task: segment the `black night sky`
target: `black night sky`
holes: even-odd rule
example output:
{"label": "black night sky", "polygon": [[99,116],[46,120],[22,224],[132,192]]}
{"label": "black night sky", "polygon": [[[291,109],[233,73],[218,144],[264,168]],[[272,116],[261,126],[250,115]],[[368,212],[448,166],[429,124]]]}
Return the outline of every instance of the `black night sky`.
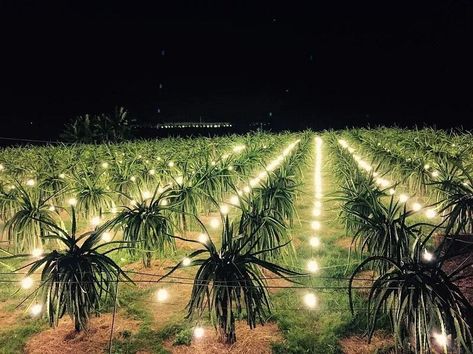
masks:
{"label": "black night sky", "polygon": [[1,136],[54,138],[65,122],[78,114],[111,111],[115,105],[123,105],[141,122],[154,122],[204,119],[209,121],[230,120],[241,124],[267,118],[270,111],[274,128],[339,128],[352,125],[383,124],[392,125],[435,124],[439,127],[473,127],[473,2],[469,0],[325,1],[172,1],[147,3],[139,1],[16,1],[1,1],[0,10],[0,100]]}

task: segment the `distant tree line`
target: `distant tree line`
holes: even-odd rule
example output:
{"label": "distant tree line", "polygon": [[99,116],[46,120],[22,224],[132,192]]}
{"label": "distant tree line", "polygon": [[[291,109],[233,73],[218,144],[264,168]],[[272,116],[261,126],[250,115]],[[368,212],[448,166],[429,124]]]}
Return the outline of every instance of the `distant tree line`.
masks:
{"label": "distant tree line", "polygon": [[81,115],[75,118],[66,124],[61,137],[64,141],[78,143],[118,142],[128,139],[132,137],[135,129],[134,120],[130,118],[127,110],[123,107],[116,107],[112,113],[90,114]]}

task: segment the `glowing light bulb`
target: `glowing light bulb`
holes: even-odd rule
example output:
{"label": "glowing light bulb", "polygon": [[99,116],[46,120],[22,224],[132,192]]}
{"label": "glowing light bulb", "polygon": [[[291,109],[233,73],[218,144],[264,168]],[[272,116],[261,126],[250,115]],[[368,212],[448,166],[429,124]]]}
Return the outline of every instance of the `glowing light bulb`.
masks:
{"label": "glowing light bulb", "polygon": [[40,304],[34,304],[30,309],[30,311],[31,315],[35,317],[41,314],[42,310],[42,305]]}
{"label": "glowing light bulb", "polygon": [[163,199],[160,201],[160,205],[165,206],[167,206],[169,202],[168,201],[167,199]]}
{"label": "glowing light bulb", "polygon": [[198,339],[202,338],[205,334],[205,331],[203,327],[202,327],[199,326],[194,328],[193,333],[194,338]]}
{"label": "glowing light bulb", "polygon": [[135,176],[131,176],[130,179],[130,181],[135,182],[136,182],[136,177]]}
{"label": "glowing light bulb", "polygon": [[409,196],[405,194],[401,194],[399,197],[399,201],[402,203],[404,203],[408,201],[409,200]]}
{"label": "glowing light bulb", "polygon": [[166,289],[160,288],[162,289],[157,290],[156,295],[157,301],[160,302],[165,302],[169,297],[169,293]]}
{"label": "glowing light bulb", "polygon": [[435,341],[438,345],[442,347],[446,347],[448,344],[448,336],[443,333],[435,333],[434,331],[433,335],[433,339],[434,337]]}
{"label": "glowing light bulb", "polygon": [[92,226],[97,226],[101,223],[101,219],[100,216],[95,216],[91,218],[90,222]]}
{"label": "glowing light bulb", "polygon": [[198,241],[201,243],[206,243],[209,239],[208,235],[205,233],[200,233],[198,237]]}
{"label": "glowing light bulb", "polygon": [[395,190],[396,189],[393,188],[389,189],[389,193],[390,195],[394,195],[395,194]]}
{"label": "glowing light bulb", "polygon": [[182,185],[183,183],[183,176],[177,176],[175,180],[178,185]]}
{"label": "glowing light bulb", "polygon": [[429,252],[428,250],[424,250],[423,254],[422,255],[423,260],[429,262],[433,260],[434,258],[434,257],[433,253]]}
{"label": "glowing light bulb", "polygon": [[31,187],[35,185],[36,183],[37,182],[33,179],[29,179],[26,181],[26,185]]}
{"label": "glowing light bulb", "polygon": [[322,202],[321,201],[317,201],[314,203],[314,207],[317,208],[321,208],[322,206]]}
{"label": "glowing light bulb", "polygon": [[412,204],[412,210],[418,212],[416,211],[420,211],[422,209],[422,205],[420,203],[416,202]]}
{"label": "glowing light bulb", "polygon": [[43,249],[41,248],[34,248],[31,253],[32,256],[36,258],[37,258],[41,257],[43,253]]}
{"label": "glowing light bulb", "polygon": [[210,221],[210,227],[214,229],[218,228],[220,226],[220,222],[219,219],[215,218],[212,218]]}
{"label": "glowing light bulb", "polygon": [[175,164],[173,161],[169,161],[168,163],[168,167],[172,168],[173,166],[174,168]]}
{"label": "glowing light bulb", "polygon": [[54,205],[50,205],[48,208],[49,211],[54,212],[56,209]]}
{"label": "glowing light bulb", "polygon": [[148,172],[149,175],[155,175],[156,171],[154,169],[150,169]]}
{"label": "glowing light bulb", "polygon": [[238,196],[235,195],[230,198],[230,203],[233,205],[239,205],[239,200]]}
{"label": "glowing light bulb", "polygon": [[110,211],[112,214],[116,214],[118,211],[119,210],[115,207],[112,207],[110,210]]}
{"label": "glowing light bulb", "polygon": [[63,173],[61,173],[61,175],[60,173],[58,177],[61,179],[63,179],[67,176]]}
{"label": "glowing light bulb", "polygon": [[314,236],[310,238],[309,242],[310,246],[314,248],[318,248],[320,246],[321,242],[319,237],[315,236]]}
{"label": "glowing light bulb", "polygon": [[320,216],[321,214],[321,210],[318,208],[314,208],[313,211],[313,216]]}
{"label": "glowing light bulb", "polygon": [[229,206],[224,204],[225,205],[221,205],[220,208],[220,212],[225,215],[226,214],[228,214],[230,210]]}
{"label": "glowing light bulb", "polygon": [[230,165],[230,167],[229,165],[227,169],[230,171],[233,171],[234,167]]}
{"label": "glowing light bulb", "polygon": [[246,193],[250,193],[251,189],[251,187],[249,186],[245,186],[243,189],[244,192]]}
{"label": "glowing light bulb", "polygon": [[142,197],[144,200],[149,199],[153,196],[152,195],[149,191],[143,191],[142,193]]}
{"label": "glowing light bulb", "polygon": [[101,165],[101,166],[103,169],[107,169],[109,166],[108,162],[103,162]]}
{"label": "glowing light bulb", "polygon": [[189,266],[191,263],[191,259],[187,257],[185,257],[184,259],[183,257],[182,264],[184,266]]}
{"label": "glowing light bulb", "polygon": [[437,171],[433,171],[431,174],[432,178],[433,176],[434,178],[439,176],[439,172]]}
{"label": "glowing light bulb", "polygon": [[311,309],[316,307],[317,303],[317,298],[314,293],[308,293],[304,295],[303,300],[306,306]]}
{"label": "glowing light bulb", "polygon": [[435,218],[437,214],[435,210],[433,209],[427,209],[425,212],[425,216],[430,219]]}
{"label": "glowing light bulb", "polygon": [[32,278],[28,276],[28,277],[23,278],[21,281],[21,287],[24,289],[30,289],[33,285],[34,282]]}
{"label": "glowing light bulb", "polygon": [[318,263],[314,260],[309,260],[307,264],[307,270],[312,273],[314,273],[318,271],[319,269]]}
{"label": "glowing light bulb", "polygon": [[425,164],[424,167],[425,170],[427,170],[431,167],[430,166],[429,164]]}
{"label": "glowing light bulb", "polygon": [[311,228],[314,230],[319,230],[321,227],[321,225],[319,221],[312,221],[311,224]]}
{"label": "glowing light bulb", "polygon": [[110,232],[104,232],[103,234],[102,232],[101,239],[105,242],[110,242],[112,240],[112,236]]}
{"label": "glowing light bulb", "polygon": [[0,164],[0,171],[3,171],[5,168],[3,164]]}
{"label": "glowing light bulb", "polygon": [[233,148],[233,152],[238,153],[245,149],[245,145],[238,145]]}

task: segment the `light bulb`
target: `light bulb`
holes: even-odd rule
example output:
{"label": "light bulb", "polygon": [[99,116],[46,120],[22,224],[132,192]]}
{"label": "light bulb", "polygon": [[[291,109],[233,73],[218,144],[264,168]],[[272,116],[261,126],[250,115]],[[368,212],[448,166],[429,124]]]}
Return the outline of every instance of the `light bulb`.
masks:
{"label": "light bulb", "polygon": [[148,174],[151,175],[155,175],[156,171],[153,169],[152,169],[148,171]]}
{"label": "light bulb", "polygon": [[34,304],[30,309],[30,311],[31,315],[35,317],[39,315],[42,311],[42,305],[40,304]]}
{"label": "light bulb", "polygon": [[229,206],[224,204],[225,205],[221,205],[220,208],[220,212],[225,215],[226,214],[228,214],[230,209],[229,210]]}
{"label": "light bulb", "polygon": [[434,178],[439,176],[439,172],[437,171],[433,171],[431,174],[432,178],[433,176]]}
{"label": "light bulb", "polygon": [[169,292],[165,289],[162,288],[162,289],[157,290],[156,295],[157,301],[160,302],[165,302],[169,297]]}
{"label": "light bulb", "polygon": [[64,179],[66,177],[64,173],[61,173],[61,175],[60,173],[58,177],[61,179]]}
{"label": "light bulb", "polygon": [[433,260],[434,259],[434,255],[430,252],[428,250],[424,250],[424,251],[422,255],[423,260],[429,262]]}
{"label": "light bulb", "polygon": [[169,161],[168,163],[168,167],[172,167],[171,168],[175,166],[175,163],[173,161]]}
{"label": "light bulb", "polygon": [[199,327],[195,327],[193,333],[194,338],[198,339],[202,338],[205,334],[205,331],[203,327],[197,326]]}
{"label": "light bulb", "polygon": [[131,176],[130,179],[130,181],[135,182],[136,182],[136,177],[135,176]]}
{"label": "light bulb", "polygon": [[37,182],[33,179],[29,179],[26,181],[26,185],[31,187],[35,185],[36,183]]}
{"label": "light bulb", "polygon": [[184,259],[183,257],[182,264],[184,266],[189,266],[191,263],[191,259],[187,257],[185,257]]}
{"label": "light bulb", "polygon": [[205,233],[200,233],[198,237],[198,241],[201,243],[205,243],[207,242],[209,238],[207,234]]}
{"label": "light bulb", "polygon": [[21,287],[24,289],[30,289],[33,285],[34,282],[32,278],[28,276],[28,277],[23,278],[21,281]]}
{"label": "light bulb", "polygon": [[314,273],[318,271],[319,269],[319,267],[316,261],[314,260],[309,260],[307,264],[307,269],[309,272]]}
{"label": "light bulb", "polygon": [[311,309],[314,308],[317,304],[317,299],[314,293],[307,293],[306,295],[305,293],[303,300],[306,306]]}
{"label": "light bulb", "polygon": [[210,221],[210,227],[214,229],[218,228],[220,226],[220,222],[219,219],[215,218],[212,218]]}
{"label": "light bulb", "polygon": [[437,214],[435,210],[433,209],[427,209],[425,212],[425,216],[430,219],[435,218]]}
{"label": "light bulb", "polygon": [[54,212],[56,209],[54,205],[50,205],[48,208],[49,211]]}
{"label": "light bulb", "polygon": [[101,165],[101,166],[103,169],[107,169],[109,166],[108,162],[103,162]]}
{"label": "light bulb", "polygon": [[389,188],[389,193],[390,195],[394,195],[395,193],[395,189],[391,188],[390,190]]}
{"label": "light bulb", "polygon": [[245,186],[243,189],[244,192],[246,193],[250,193],[251,191],[251,187],[249,186]]}
{"label": "light bulb", "polygon": [[153,196],[152,195],[149,191],[143,191],[142,193],[142,197],[144,200],[149,199]]}
{"label": "light bulb", "polygon": [[309,243],[311,247],[316,248],[320,246],[321,242],[319,237],[315,236],[314,236],[310,238]]}
{"label": "light bulb", "polygon": [[43,253],[43,249],[41,248],[34,248],[32,251],[31,255],[36,258],[37,258],[41,257]]}
{"label": "light bulb", "polygon": [[320,216],[321,214],[321,210],[318,208],[314,208],[313,211],[313,216]]}
{"label": "light bulb", "polygon": [[91,218],[90,222],[92,226],[97,226],[101,223],[101,219],[100,216],[95,216]]}
{"label": "light bulb", "polygon": [[183,176],[177,176],[175,180],[178,185],[182,185],[183,183]]}
{"label": "light bulb", "polygon": [[312,221],[311,224],[311,228],[314,230],[319,230],[321,227],[321,225],[319,221]]}
{"label": "light bulb", "polygon": [[448,344],[448,336],[443,333],[435,333],[434,331],[433,336],[434,338],[436,343],[440,346],[442,347],[446,347]]}
{"label": "light bulb", "polygon": [[412,210],[418,212],[416,211],[420,211],[422,209],[422,205],[420,203],[416,202],[412,204]]}
{"label": "light bulb", "polygon": [[406,194],[401,194],[399,197],[399,201],[402,203],[404,203],[408,201],[409,200],[409,196]]}
{"label": "light bulb", "polygon": [[104,242],[110,242],[112,240],[112,236],[110,232],[106,232],[102,233],[101,237]]}
{"label": "light bulb", "polygon": [[235,195],[230,198],[230,203],[234,205],[239,205],[239,200],[238,196]]}
{"label": "light bulb", "polygon": [[72,198],[68,199],[68,204],[71,206],[75,206],[77,203],[77,199],[75,198]]}

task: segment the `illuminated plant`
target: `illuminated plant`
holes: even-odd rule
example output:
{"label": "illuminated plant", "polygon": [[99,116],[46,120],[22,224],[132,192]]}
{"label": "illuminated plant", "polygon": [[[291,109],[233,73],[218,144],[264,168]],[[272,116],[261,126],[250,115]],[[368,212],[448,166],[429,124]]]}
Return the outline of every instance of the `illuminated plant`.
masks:
{"label": "illuminated plant", "polygon": [[[350,303],[353,313],[353,293],[355,289],[353,282],[364,267],[374,262],[378,263],[382,262],[386,264],[385,271],[372,284],[368,301],[368,338],[372,338],[379,317],[385,312],[390,318],[397,347],[410,352],[423,353],[432,352],[434,347],[445,352],[455,347],[461,352],[471,353],[473,346],[473,308],[458,287],[455,282],[464,278],[462,271],[472,266],[472,262],[465,262],[452,272],[445,272],[442,267],[448,258],[442,249],[437,250],[433,259],[425,259],[425,242],[416,241],[412,254],[402,260],[381,256],[370,256],[356,268],[351,277],[349,284]],[[450,336],[453,341],[449,343]]]}
{"label": "illuminated plant", "polygon": [[175,206],[171,201],[173,198],[173,191],[169,188],[159,193],[157,188],[152,196],[142,196],[139,202],[130,198],[130,205],[125,207],[112,219],[103,225],[103,229],[120,228],[123,233],[123,241],[127,242],[128,246],[125,250],[134,256],[140,251],[143,263],[146,267],[150,267],[152,258],[154,251],[163,254],[165,250],[175,251],[175,242],[172,236],[174,228],[171,219],[171,215]]}
{"label": "illuminated plant", "polygon": [[[20,269],[29,268],[27,276],[31,276],[35,272],[41,270],[40,285],[32,294],[45,305],[48,319],[51,326],[57,326],[59,319],[66,314],[70,316],[74,323],[75,331],[87,330],[90,314],[100,314],[103,302],[109,297],[114,297],[117,282],[121,279],[133,282],[107,254],[125,246],[119,242],[101,243],[101,231],[88,232],[81,235],[76,235],[77,223],[74,209],[72,209],[72,224],[70,233],[52,223],[45,222],[51,232],[43,238],[57,241],[60,245],[59,249],[46,253],[37,260]],[[101,254],[100,250],[103,246],[116,245]]]}
{"label": "illuminated plant", "polygon": [[15,181],[15,193],[11,195],[14,199],[5,200],[10,202],[5,206],[14,206],[14,212],[5,224],[5,228],[8,234],[8,240],[12,243],[15,250],[21,252],[30,252],[36,248],[42,248],[43,241],[41,237],[51,230],[49,224],[55,223],[54,217],[57,213],[51,208],[50,201],[55,195],[44,196],[38,188],[34,187],[25,187]]}
{"label": "illuminated plant", "polygon": [[[255,328],[258,322],[262,324],[267,320],[271,311],[269,298],[266,284],[261,272],[264,269],[289,281],[288,276],[294,276],[299,274],[262,259],[262,255],[275,249],[267,249],[256,251],[254,246],[256,242],[254,235],[234,233],[234,228],[226,218],[224,224],[221,247],[218,251],[211,239],[202,244],[202,248],[195,251],[178,264],[161,279],[165,278],[177,270],[188,265],[198,267],[193,286],[191,297],[187,306],[188,310],[187,318],[191,319],[196,315],[200,318],[207,309],[210,313],[211,319],[218,331],[220,340],[230,345],[236,341],[236,333],[235,324],[236,318],[241,316],[244,308],[246,315],[246,320],[250,328]],[[281,248],[286,245],[280,245],[276,248]]]}

